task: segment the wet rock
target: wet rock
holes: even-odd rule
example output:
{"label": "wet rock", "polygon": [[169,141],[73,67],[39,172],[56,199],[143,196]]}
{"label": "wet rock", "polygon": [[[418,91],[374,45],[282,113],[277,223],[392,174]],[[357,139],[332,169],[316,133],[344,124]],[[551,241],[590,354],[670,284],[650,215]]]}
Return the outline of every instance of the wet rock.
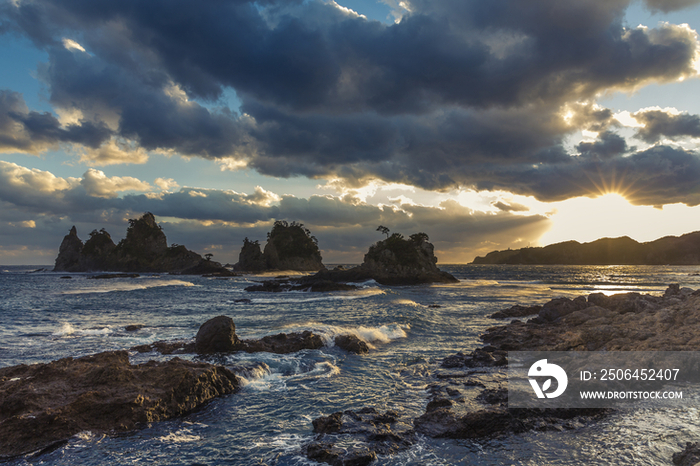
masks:
{"label": "wet rock", "polygon": [[45,364],[11,366],[0,369],[0,457],[9,457],[43,449],[69,438],[79,432],[89,430],[95,433],[107,433],[128,431],[158,421],[185,414],[201,406],[215,397],[235,392],[238,388],[236,376],[226,368],[210,364],[185,361],[175,358],[166,362],[151,361],[140,365],[130,365],[127,351],[116,351],[79,358],[67,358]]}
{"label": "wet rock", "polygon": [[500,350],[490,346],[481,348],[477,348],[468,355],[466,355],[460,352],[454,355],[449,356],[443,359],[441,366],[445,368],[455,368],[466,367],[470,368],[481,367],[488,367],[503,366],[507,365],[507,355],[506,351]]}
{"label": "wet rock", "polygon": [[[330,464],[368,464],[379,455],[390,455],[406,449],[415,443],[415,436],[410,425],[400,420],[399,414],[393,410],[380,413],[374,408],[368,407],[355,411],[350,410],[320,417],[312,421],[317,437],[302,448],[310,459],[326,462]],[[340,440],[348,438],[352,441],[353,447],[346,450],[334,447]]]}
{"label": "wet rock", "polygon": [[354,335],[337,335],[334,340],[336,346],[348,352],[358,354],[365,354],[369,352],[369,348],[366,342]]}
{"label": "wet rock", "polygon": [[132,332],[137,331],[143,328],[145,326],[141,324],[131,324],[133,325],[128,325],[124,327],[125,331]]}
{"label": "wet rock", "polygon": [[162,341],[157,341],[150,344],[139,345],[130,349],[141,353],[158,352],[164,355],[181,354],[190,354],[195,353],[195,343],[191,341],[179,340],[166,341],[160,340]]}
{"label": "wet rock", "polygon": [[481,392],[476,398],[477,400],[489,405],[501,405],[505,406],[508,401],[508,390],[504,388],[498,388],[496,389],[486,389]]}
{"label": "wet rock", "polygon": [[376,459],[376,453],[366,448],[351,448],[348,450],[335,447],[333,443],[321,442],[313,442],[305,446],[304,451],[307,457],[314,461],[329,464],[333,466],[363,466],[369,464]]}
{"label": "wet rock", "polygon": [[197,333],[195,346],[197,352],[202,354],[234,351],[238,345],[239,341],[235,333],[235,325],[230,317],[224,316],[219,316],[209,320],[202,325]]}
{"label": "wet rock", "polygon": [[489,317],[496,319],[500,319],[518,317],[524,317],[538,314],[542,308],[542,305],[525,306],[517,305],[517,304],[506,309],[496,312]]}
{"label": "wet rock", "polygon": [[556,298],[543,305],[538,315],[542,319],[546,321],[554,321],[558,319],[574,312],[588,307],[588,303],[586,297],[580,296],[573,300],[566,298]]}
{"label": "wet rock", "polygon": [[672,461],[674,465],[681,466],[694,466],[700,463],[700,443],[692,443],[688,442],[685,447],[683,451],[672,454]]}
{"label": "wet rock", "polygon": [[323,339],[319,336],[309,331],[305,331],[300,333],[291,333],[287,334],[283,333],[264,337],[256,340],[241,340],[235,346],[234,351],[257,352],[267,352],[281,354],[291,353],[307,349],[318,349],[324,347]]}

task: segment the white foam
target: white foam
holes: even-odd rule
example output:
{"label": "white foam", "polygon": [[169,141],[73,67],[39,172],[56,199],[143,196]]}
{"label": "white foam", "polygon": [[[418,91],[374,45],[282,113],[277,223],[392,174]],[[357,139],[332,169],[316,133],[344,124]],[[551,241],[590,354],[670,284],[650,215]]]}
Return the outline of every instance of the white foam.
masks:
{"label": "white foam", "polygon": [[61,294],[72,294],[103,293],[118,291],[126,291],[143,290],[156,287],[171,286],[187,286],[185,287],[198,286],[193,283],[181,280],[172,280],[150,279],[141,280],[135,279],[129,279],[132,281],[126,282],[116,282],[110,281],[107,283],[97,283],[92,286],[86,286],[76,289],[63,291]]}
{"label": "white foam", "polygon": [[[385,294],[383,290],[376,288],[363,288],[358,290],[345,292],[331,293],[317,293],[302,291],[292,291],[276,293],[272,297],[260,298],[251,298],[251,303],[256,304],[273,304],[296,303],[302,303],[323,301],[350,300],[362,299],[367,297]],[[310,297],[308,295],[318,295]],[[233,301],[228,302],[233,304]]]}
{"label": "white foam", "polygon": [[165,436],[159,437],[158,440],[165,443],[184,443],[198,441],[202,438],[198,435],[193,435],[190,429],[184,428],[176,432],[172,432]]}
{"label": "white foam", "polygon": [[326,346],[334,346],[334,340],[336,336],[343,335],[354,335],[369,344],[374,343],[388,343],[393,340],[408,337],[406,331],[410,329],[410,325],[397,323],[387,324],[375,327],[368,326],[348,327],[321,324],[316,322],[308,322],[302,325],[286,326],[292,331],[297,331],[310,330],[319,335],[323,339]]}
{"label": "white foam", "polygon": [[78,336],[89,336],[106,335],[112,333],[112,331],[109,327],[105,327],[100,329],[77,329],[71,324],[66,322],[62,324],[61,328],[55,332],[54,331],[51,335],[55,337]]}

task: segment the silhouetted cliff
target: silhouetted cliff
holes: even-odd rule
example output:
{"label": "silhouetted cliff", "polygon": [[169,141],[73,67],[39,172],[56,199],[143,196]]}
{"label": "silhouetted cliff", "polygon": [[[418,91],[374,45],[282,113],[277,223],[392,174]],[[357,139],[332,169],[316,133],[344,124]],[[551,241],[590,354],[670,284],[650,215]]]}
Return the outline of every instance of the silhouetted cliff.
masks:
{"label": "silhouetted cliff", "polygon": [[582,244],[576,241],[568,241],[543,247],[491,252],[484,257],[475,257],[473,264],[553,264],[576,265],[693,265],[700,264],[700,232],[693,232],[678,237],[670,236],[644,243],[640,243],[628,237],[614,238],[605,238]]}
{"label": "silhouetted cliff", "polygon": [[272,230],[268,233],[268,237],[264,252],[260,253],[260,247],[257,241],[252,242],[246,238],[239,256],[239,262],[235,265],[236,270],[255,272],[269,270],[317,271],[325,268],[323,264],[316,238],[312,236],[310,231],[301,224],[294,222],[290,224],[285,221],[276,221]]}
{"label": "silhouetted cliff", "polygon": [[405,239],[400,233],[395,233],[386,239],[378,242],[371,246],[361,265],[347,270],[328,270],[322,271],[309,278],[307,282],[322,280],[338,282],[354,282],[372,279],[383,285],[410,285],[424,283],[449,283],[458,281],[455,277],[446,272],[440,271],[436,264],[438,259],[434,254],[434,246],[428,242],[429,238],[426,233],[416,233]]}
{"label": "silhouetted cliff", "polygon": [[61,243],[55,265],[54,271],[76,272],[103,271],[134,272],[162,272],[192,274],[229,274],[228,270],[222,267],[219,263],[203,259],[200,255],[182,246],[168,247],[166,237],[152,213],[146,213],[141,218],[129,220],[126,237],[117,244],[114,243],[109,233],[103,229],[99,231],[95,230],[90,233],[90,238],[84,243],[79,239],[75,225]]}

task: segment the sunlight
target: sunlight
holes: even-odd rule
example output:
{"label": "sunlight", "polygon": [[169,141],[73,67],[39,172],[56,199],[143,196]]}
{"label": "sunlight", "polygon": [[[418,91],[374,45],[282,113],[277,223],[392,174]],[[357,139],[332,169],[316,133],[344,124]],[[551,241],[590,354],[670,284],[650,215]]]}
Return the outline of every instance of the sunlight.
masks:
{"label": "sunlight", "polygon": [[662,210],[649,206],[636,206],[629,203],[622,194],[610,192],[595,198],[580,197],[550,204],[557,211],[550,216],[553,224],[551,230],[544,234],[540,240],[541,245],[546,245],[571,240],[582,242],[588,242],[605,237],[613,237],[628,236],[640,242],[651,241],[667,235],[678,235],[700,229],[699,207],[689,207],[682,204],[666,205]]}

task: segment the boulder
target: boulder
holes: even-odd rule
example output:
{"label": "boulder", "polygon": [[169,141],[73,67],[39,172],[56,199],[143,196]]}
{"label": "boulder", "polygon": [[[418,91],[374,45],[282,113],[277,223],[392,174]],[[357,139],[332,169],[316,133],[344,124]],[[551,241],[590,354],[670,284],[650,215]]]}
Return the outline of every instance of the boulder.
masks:
{"label": "boulder", "polygon": [[127,351],[115,351],[78,358],[67,358],[45,364],[11,366],[0,369],[0,458],[15,456],[47,448],[65,441],[77,433],[88,430],[97,434],[129,431],[152,422],[163,420],[191,412],[215,397],[235,392],[238,388],[238,382],[234,373],[224,367],[205,363],[185,361],[178,358],[165,362],[152,361],[139,365],[130,365]]}
{"label": "boulder", "polygon": [[236,350],[239,341],[235,333],[235,325],[232,319],[226,316],[218,316],[207,321],[201,325],[196,336],[195,346],[197,353],[204,354],[222,352],[230,352]]}
{"label": "boulder", "polygon": [[337,335],[334,340],[335,346],[336,346],[348,352],[358,354],[364,354],[369,352],[369,348],[366,342],[354,335]]}

